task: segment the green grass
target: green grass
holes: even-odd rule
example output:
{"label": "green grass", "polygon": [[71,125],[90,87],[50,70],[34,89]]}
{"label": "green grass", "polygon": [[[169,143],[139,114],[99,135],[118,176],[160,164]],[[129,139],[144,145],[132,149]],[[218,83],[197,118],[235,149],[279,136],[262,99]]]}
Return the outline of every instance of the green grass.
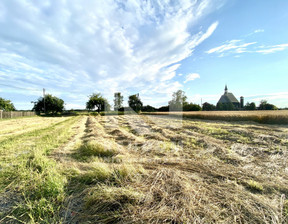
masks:
{"label": "green grass", "polygon": [[264,189],[262,185],[261,183],[260,185],[260,183],[256,181],[251,180],[247,183],[247,187],[251,192],[258,193],[262,193]]}
{"label": "green grass", "polygon": [[19,199],[16,204],[10,200],[12,213],[5,213],[0,214],[0,220],[7,222],[13,220],[17,220],[24,223],[55,223],[59,221],[58,212],[61,204],[65,196],[66,177],[62,173],[55,161],[51,158],[47,156],[56,148],[68,141],[72,134],[71,125],[75,123],[79,118],[72,118],[43,129],[26,133],[20,136],[11,137],[7,140],[1,142],[2,146],[0,153],[0,166],[1,170],[0,177],[0,193],[7,191],[11,192]]}
{"label": "green grass", "polygon": [[91,165],[91,169],[88,171],[74,176],[74,180],[87,185],[95,184],[104,183],[115,185],[121,185],[121,183],[128,181],[138,181],[140,180],[142,175],[146,173],[144,169],[141,165],[129,164],[115,164],[111,165],[103,162],[96,162]]}

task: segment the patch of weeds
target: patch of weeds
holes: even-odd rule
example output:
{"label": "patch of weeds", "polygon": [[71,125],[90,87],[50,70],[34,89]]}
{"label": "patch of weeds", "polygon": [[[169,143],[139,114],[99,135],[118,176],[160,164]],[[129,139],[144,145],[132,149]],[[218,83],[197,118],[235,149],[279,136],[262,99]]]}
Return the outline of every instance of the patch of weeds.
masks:
{"label": "patch of weeds", "polygon": [[194,138],[188,138],[186,139],[188,140],[184,141],[184,145],[188,148],[197,148],[198,143],[196,139]]}
{"label": "patch of weeds", "polygon": [[161,142],[160,147],[162,149],[166,152],[176,152],[180,149],[172,142],[168,141],[163,141],[165,142]]}
{"label": "patch of weeds", "polygon": [[226,139],[227,137],[227,135],[228,137],[230,133],[228,131],[221,128],[207,127],[205,130],[206,133],[213,136],[214,137],[221,139]]}
{"label": "patch of weeds", "polygon": [[249,189],[251,192],[256,193],[262,193],[264,189],[262,185],[258,182],[251,180],[247,183],[246,188]]}

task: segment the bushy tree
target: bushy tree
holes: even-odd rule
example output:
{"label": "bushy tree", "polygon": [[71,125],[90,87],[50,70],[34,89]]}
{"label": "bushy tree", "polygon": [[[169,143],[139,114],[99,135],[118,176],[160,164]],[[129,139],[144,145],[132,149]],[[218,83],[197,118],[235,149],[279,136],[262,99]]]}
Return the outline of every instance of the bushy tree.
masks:
{"label": "bushy tree", "polygon": [[47,114],[55,114],[63,112],[64,108],[64,101],[61,99],[51,95],[52,94],[49,94],[45,95],[45,108],[44,107],[44,98],[42,97],[41,97],[35,102],[31,102],[34,103],[34,108],[33,106],[32,110],[37,112],[38,113],[44,112]]}
{"label": "bushy tree", "polygon": [[158,111],[162,112],[166,112],[169,111],[169,106],[163,106],[159,108],[158,107]]}
{"label": "bushy tree", "polygon": [[200,106],[197,104],[189,103],[185,103],[183,106],[183,111],[200,111],[201,110],[201,106]]}
{"label": "bushy tree", "polygon": [[119,111],[119,109],[123,107],[123,97],[120,92],[118,92],[114,94],[114,111]]}
{"label": "bushy tree", "polygon": [[231,103],[217,103],[216,109],[218,110],[229,111],[235,110],[235,106],[230,102]]}
{"label": "bushy tree", "polygon": [[96,110],[98,113],[102,111],[108,111],[110,110],[110,106],[107,100],[99,93],[94,93],[88,97],[90,98],[86,104],[86,109],[91,110],[97,109]]}
{"label": "bushy tree", "polygon": [[143,112],[155,112],[156,110],[157,109],[152,106],[148,105],[147,106],[143,106],[142,109]]}
{"label": "bushy tree", "polygon": [[202,110],[205,111],[212,111],[216,110],[216,106],[207,102],[205,102],[202,106]]}
{"label": "bushy tree", "polygon": [[130,95],[129,98],[128,103],[129,107],[133,109],[136,112],[140,112],[138,111],[142,110],[143,104],[139,96],[139,94],[134,94],[136,95]]}
{"label": "bushy tree", "polygon": [[250,102],[247,102],[244,108],[246,110],[254,110],[258,109],[256,108],[256,104],[254,102],[248,103]]}
{"label": "bushy tree", "polygon": [[0,97],[0,110],[9,111],[14,111],[16,110],[13,104],[10,100],[6,100],[6,99]]}
{"label": "bushy tree", "polygon": [[217,103],[216,108],[216,109],[221,111],[222,109],[223,111],[223,104],[221,103]]}
{"label": "bushy tree", "polygon": [[185,92],[181,90],[177,90],[179,91],[173,93],[172,98],[171,102],[170,100],[169,103],[169,107],[171,111],[181,111],[183,110],[183,106],[186,104],[187,104],[187,97],[185,96]]}
{"label": "bushy tree", "polygon": [[262,100],[261,99],[260,104],[258,108],[260,110],[276,110],[278,109],[275,105],[271,104],[268,103],[267,100]]}

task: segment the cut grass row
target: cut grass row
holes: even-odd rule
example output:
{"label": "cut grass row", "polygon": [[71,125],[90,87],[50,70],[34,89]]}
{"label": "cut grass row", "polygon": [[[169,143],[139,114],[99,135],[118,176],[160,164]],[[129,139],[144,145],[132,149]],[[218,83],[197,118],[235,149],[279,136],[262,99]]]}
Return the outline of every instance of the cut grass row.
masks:
{"label": "cut grass row", "polygon": [[71,127],[80,117],[74,117],[52,125],[43,129],[28,132],[20,136],[12,137],[1,142],[0,155],[0,189],[1,205],[0,222],[7,223],[56,223],[60,220],[57,216],[60,206],[65,196],[66,177],[62,173],[57,164],[49,155],[54,149],[66,143],[73,134]]}
{"label": "cut grass row", "polygon": [[[89,117],[86,123],[86,129],[83,141],[75,150],[72,157],[81,163],[84,168],[74,167],[67,171],[68,175],[67,191],[69,192],[70,203],[66,203],[66,209],[65,213],[70,214],[62,221],[65,223],[77,222],[82,223],[90,222],[91,223],[116,223],[123,220],[123,214],[127,213],[129,207],[139,204],[144,199],[144,194],[140,191],[136,190],[133,186],[140,184],[143,177],[146,173],[142,166],[138,164],[126,163],[121,146],[117,144],[113,138],[107,134],[101,124],[93,117]],[[79,206],[75,207],[71,206],[75,201],[79,201]]]}

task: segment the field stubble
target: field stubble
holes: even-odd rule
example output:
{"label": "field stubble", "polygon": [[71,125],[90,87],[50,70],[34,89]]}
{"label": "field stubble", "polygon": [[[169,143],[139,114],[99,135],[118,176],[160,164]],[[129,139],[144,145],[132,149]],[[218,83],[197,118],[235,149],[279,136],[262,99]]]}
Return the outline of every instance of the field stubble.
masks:
{"label": "field stubble", "polygon": [[[53,189],[58,189],[58,195],[63,196],[56,202],[51,201],[51,205],[54,209],[48,217],[43,214],[33,214],[32,222],[39,223],[45,222],[82,223],[88,222],[97,223],[255,223],[288,223],[288,171],[287,164],[288,130],[287,126],[267,125],[250,122],[232,122],[198,121],[165,116],[124,115],[124,116],[83,117],[77,122],[70,122],[69,141],[57,145],[45,158],[57,166],[58,183],[62,186],[56,185]],[[28,221],[29,217],[11,211],[0,214],[0,220],[9,215],[21,220]],[[9,190],[16,183],[10,182],[1,188],[2,196],[11,196],[16,190]],[[50,195],[42,195],[38,201],[42,199],[49,200]],[[2,159],[1,168],[5,169],[5,159]],[[15,174],[7,173],[8,177]],[[50,166],[46,167],[40,166],[47,170]],[[26,144],[22,138],[22,144]]]}

